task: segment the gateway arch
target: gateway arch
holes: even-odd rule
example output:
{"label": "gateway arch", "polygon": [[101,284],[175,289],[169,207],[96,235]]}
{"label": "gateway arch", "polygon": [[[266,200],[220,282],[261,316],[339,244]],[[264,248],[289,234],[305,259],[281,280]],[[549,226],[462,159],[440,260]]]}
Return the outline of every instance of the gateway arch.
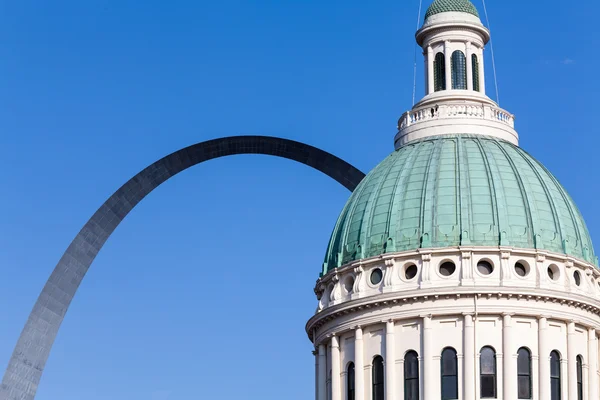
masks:
{"label": "gateway arch", "polygon": [[322,172],[335,180],[352,192],[365,176],[361,171],[337,157],[320,149],[301,143],[281,138],[260,136],[235,136],[206,141],[184,148],[161,159],[142,170],[121,187],[97,210],[72,241],[54,269],[39,296],[17,342],[0,386],[0,400],[34,400],[43,371],[59,329],[71,302],[88,269],[108,238],[131,210],[153,190],[173,176],[195,165],[212,159],[239,154],[262,154],[290,159],[304,164]]}

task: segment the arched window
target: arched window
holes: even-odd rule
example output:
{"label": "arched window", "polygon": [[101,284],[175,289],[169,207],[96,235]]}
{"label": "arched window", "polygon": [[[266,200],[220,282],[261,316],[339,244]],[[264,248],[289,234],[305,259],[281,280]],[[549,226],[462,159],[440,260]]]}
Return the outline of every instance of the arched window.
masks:
{"label": "arched window", "polygon": [[459,50],[453,52],[451,59],[452,85],[452,89],[458,89],[467,90],[467,77],[466,62],[466,58],[463,52]]}
{"label": "arched window", "polygon": [[550,358],[550,364],[551,386],[551,400],[561,400],[561,359],[560,354],[556,351],[552,351]]}
{"label": "arched window", "polygon": [[479,66],[479,62],[478,57],[476,54],[472,54],[471,58],[473,75],[473,89],[476,91],[480,91],[480,85]]}
{"label": "arched window", "polygon": [[496,351],[491,347],[482,347],[480,354],[480,392],[481,398],[497,398],[496,359]]}
{"label": "arched window", "polygon": [[418,354],[414,351],[410,351],[405,355],[404,364],[404,389],[405,393],[404,400],[419,400],[419,367]]}
{"label": "arched window", "polygon": [[578,355],[577,358],[577,400],[583,400],[583,359],[581,355]]}
{"label": "arched window", "polygon": [[518,351],[517,367],[518,381],[518,399],[532,399],[532,388],[531,365],[531,355],[530,351],[526,348],[520,348]]}
{"label": "arched window", "polygon": [[441,364],[441,378],[442,400],[453,400],[458,398],[458,377],[457,354],[453,348],[446,348],[442,351]]}
{"label": "arched window", "polygon": [[348,364],[347,373],[347,400],[355,400],[355,367],[353,363]]}
{"label": "arched window", "polygon": [[434,89],[437,93],[437,91],[446,90],[446,78],[445,57],[443,53],[437,53],[435,57],[434,66]]}
{"label": "arched window", "polygon": [[372,400],[384,400],[384,359],[380,356],[376,356],[373,361],[372,376],[373,387]]}

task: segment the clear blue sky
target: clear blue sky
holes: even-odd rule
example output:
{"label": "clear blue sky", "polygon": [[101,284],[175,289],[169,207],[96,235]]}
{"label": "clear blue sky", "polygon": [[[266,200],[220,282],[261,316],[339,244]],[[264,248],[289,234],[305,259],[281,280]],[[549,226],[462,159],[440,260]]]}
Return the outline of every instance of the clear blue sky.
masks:
{"label": "clear blue sky", "polygon": [[[184,146],[220,136],[247,134],[275,135],[298,140],[329,150],[367,172],[392,151],[396,120],[411,104],[414,39],[418,1],[316,1],[66,0],[49,2],[22,0],[0,3],[0,219],[0,361],[2,372],[36,297],[67,245],[104,199],[144,166]],[[343,187],[314,171],[290,161],[259,156],[238,156],[205,163],[172,179],[143,201],[115,232],[88,273],[60,331],[39,390],[38,400],[150,400],[217,399],[304,400],[313,397],[314,359],[303,326],[316,307],[313,289],[333,225],[349,193]],[[593,237],[600,244],[600,218],[596,210],[598,196],[598,109],[600,46],[597,24],[586,22],[586,16],[600,13],[600,4],[589,0],[575,2],[506,0],[489,2],[502,105],[516,115],[522,146],[540,160],[559,178],[581,209]],[[488,92],[494,97],[489,48],[486,61]],[[419,54],[419,96],[422,92],[422,62]]]}

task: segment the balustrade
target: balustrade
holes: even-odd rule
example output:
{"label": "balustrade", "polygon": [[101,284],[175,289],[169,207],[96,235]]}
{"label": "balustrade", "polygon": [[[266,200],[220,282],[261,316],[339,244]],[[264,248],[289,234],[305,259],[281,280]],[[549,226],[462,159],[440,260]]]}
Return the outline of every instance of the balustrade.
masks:
{"label": "balustrade", "polygon": [[446,104],[438,106],[424,107],[419,109],[408,111],[402,116],[399,122],[398,129],[401,130],[409,126],[422,122],[446,118],[473,118],[503,123],[514,129],[514,116],[502,109],[486,105],[460,104]]}

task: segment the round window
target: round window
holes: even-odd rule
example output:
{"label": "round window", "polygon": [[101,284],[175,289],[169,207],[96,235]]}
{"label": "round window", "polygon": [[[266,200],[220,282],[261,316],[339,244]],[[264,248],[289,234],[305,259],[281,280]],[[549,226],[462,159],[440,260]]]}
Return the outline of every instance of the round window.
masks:
{"label": "round window", "polygon": [[480,260],[477,264],[477,269],[479,273],[486,276],[492,274],[492,273],[494,269],[493,265],[489,262],[485,260]]}
{"label": "round window", "polygon": [[519,276],[521,277],[525,277],[528,273],[528,269],[526,265],[522,262],[517,262],[514,267],[515,273]]}
{"label": "round window", "polygon": [[407,280],[411,280],[415,278],[418,272],[418,269],[416,265],[412,264],[410,265],[408,265],[405,269],[405,277]]}
{"label": "round window", "polygon": [[353,276],[350,276],[346,278],[344,282],[344,287],[347,293],[349,294],[353,292],[353,288],[355,280]]}
{"label": "round window", "polygon": [[454,263],[450,261],[449,261],[442,263],[439,268],[439,271],[442,276],[448,277],[452,275],[453,275],[456,270],[456,267]]}
{"label": "round window", "polygon": [[547,272],[548,276],[551,280],[556,281],[558,280],[560,276],[560,272],[557,266],[553,264],[548,267]]}
{"label": "round window", "polygon": [[575,271],[573,275],[574,276],[574,280],[576,285],[579,286],[581,285],[581,275],[579,271]]}
{"label": "round window", "polygon": [[377,285],[378,284],[382,281],[383,275],[382,270],[378,268],[372,271],[370,276],[370,280],[373,285]]}

